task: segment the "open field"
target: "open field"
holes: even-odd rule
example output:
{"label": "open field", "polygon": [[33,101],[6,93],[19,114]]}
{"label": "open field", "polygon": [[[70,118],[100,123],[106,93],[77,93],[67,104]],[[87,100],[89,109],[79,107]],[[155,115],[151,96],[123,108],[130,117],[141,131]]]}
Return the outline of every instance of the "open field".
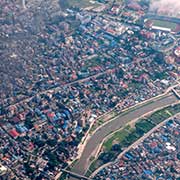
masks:
{"label": "open field", "polygon": [[177,24],[176,24],[172,22],[157,20],[153,20],[153,25],[156,26],[167,28],[174,29],[176,28]]}
{"label": "open field", "polygon": [[127,127],[115,133],[114,134],[113,136],[106,141],[104,142],[103,146],[103,150],[106,151],[110,151],[113,145],[113,144],[122,142],[128,135],[132,129],[129,128],[131,127]]}
{"label": "open field", "polygon": [[84,8],[89,7],[87,6],[92,6],[96,7],[97,5],[97,3],[96,2],[92,0],[93,1],[89,0],[67,0],[63,1],[65,0],[60,0],[61,7],[64,9],[73,7]]}

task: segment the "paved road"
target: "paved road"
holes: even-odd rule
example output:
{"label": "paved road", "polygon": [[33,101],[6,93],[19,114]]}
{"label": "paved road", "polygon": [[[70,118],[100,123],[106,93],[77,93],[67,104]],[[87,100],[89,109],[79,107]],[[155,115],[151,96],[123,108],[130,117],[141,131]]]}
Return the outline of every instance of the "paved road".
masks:
{"label": "paved road", "polygon": [[[173,95],[168,95],[164,98],[156,100],[153,102],[143,106],[143,107],[135,109],[127,114],[121,115],[116,118],[112,121],[108,123],[103,126],[97,131],[93,134],[87,143],[80,159],[75,165],[72,171],[78,174],[82,174],[81,175],[85,174],[90,162],[89,160],[92,155],[92,153],[98,149],[98,147],[101,143],[105,137],[113,131],[115,131],[119,129],[124,125],[130,121],[139,117],[155,109],[175,103],[177,100],[177,98]],[[70,178],[70,180],[75,180],[74,178]]]}
{"label": "paved road", "polygon": [[46,94],[53,91],[56,92],[62,89],[62,86],[66,86],[67,87],[77,83],[82,83],[82,82],[90,80],[92,78],[97,78],[97,77],[105,74],[111,71],[112,70],[116,69],[114,68],[112,69],[108,69],[102,72],[96,73],[98,74],[91,75],[85,78],[76,80],[57,87],[52,88],[47,90],[42,90],[44,91],[39,92],[34,95],[30,97],[25,97],[25,99],[21,100],[10,105],[7,107],[15,106],[16,104],[16,106],[20,104],[21,103],[29,102],[32,99],[36,96],[38,95],[45,94]]}

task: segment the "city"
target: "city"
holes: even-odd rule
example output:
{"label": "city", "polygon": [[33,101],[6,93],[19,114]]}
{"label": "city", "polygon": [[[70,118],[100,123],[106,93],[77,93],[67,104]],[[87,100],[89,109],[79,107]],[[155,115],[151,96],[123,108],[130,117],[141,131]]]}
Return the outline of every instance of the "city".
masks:
{"label": "city", "polygon": [[[44,1],[38,0],[0,0],[0,19],[1,26],[0,37],[0,120],[1,124],[0,129],[0,178],[5,179],[38,179],[58,179],[63,180],[70,179],[104,179],[108,180],[125,179],[180,179],[179,159],[180,153],[179,143],[180,122],[179,117],[180,107],[180,15],[172,10],[176,4],[176,12],[180,10],[180,4],[175,0],[173,6],[170,2],[167,10],[168,1],[164,0],[160,3],[148,0],[97,0],[91,1],[87,0],[77,1],[48,0]],[[147,120],[150,115],[158,117]],[[126,139],[119,138],[127,133]],[[162,113],[158,114],[159,109]],[[137,143],[142,138],[141,142]]]}

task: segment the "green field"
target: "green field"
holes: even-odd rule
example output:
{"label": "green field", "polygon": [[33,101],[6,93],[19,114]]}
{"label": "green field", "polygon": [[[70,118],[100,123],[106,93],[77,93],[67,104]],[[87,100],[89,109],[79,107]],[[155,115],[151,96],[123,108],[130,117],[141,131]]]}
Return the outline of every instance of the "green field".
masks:
{"label": "green field", "polygon": [[113,144],[117,143],[121,143],[128,135],[132,130],[132,128],[131,130],[128,126],[127,128],[125,128],[113,134],[113,136],[108,139],[108,140],[104,142],[103,147],[104,150],[106,151],[110,151],[113,145]]}
{"label": "green field", "polygon": [[84,64],[85,68],[86,70],[87,68],[101,65],[102,64],[101,60],[102,62],[101,57],[94,57],[91,59],[89,59],[85,61],[85,66]]}
{"label": "green field", "polygon": [[167,28],[174,29],[176,28],[177,24],[175,23],[165,21],[157,20],[153,20],[153,25],[156,26]]}
{"label": "green field", "polygon": [[60,0],[60,4],[63,9],[72,8],[70,7],[85,8],[91,6],[97,7],[97,3],[91,3],[96,1],[86,0]]}

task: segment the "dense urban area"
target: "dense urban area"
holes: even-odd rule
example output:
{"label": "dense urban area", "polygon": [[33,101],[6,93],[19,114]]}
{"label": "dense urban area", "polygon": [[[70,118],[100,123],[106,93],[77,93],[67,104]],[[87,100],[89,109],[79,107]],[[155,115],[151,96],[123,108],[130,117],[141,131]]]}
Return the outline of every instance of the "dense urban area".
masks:
{"label": "dense urban area", "polygon": [[[81,150],[80,146],[87,135],[92,126],[99,126],[99,118],[105,114],[112,111],[118,114],[127,109],[167,93],[174,94],[180,100],[180,24],[179,13],[174,16],[161,8],[156,16],[150,0],[110,0],[78,1],[48,0],[44,1],[36,0],[23,1],[19,0],[0,0],[0,56],[1,60],[0,67],[0,176],[7,180],[32,179],[38,180],[45,179],[61,179],[69,178],[61,174],[61,170],[67,168],[80,154]],[[180,126],[179,115],[166,122],[142,142],[128,151],[112,164],[99,172],[94,178],[95,180],[104,179],[108,180],[125,179],[153,179],[154,177],[167,180],[180,178],[180,154],[179,150]],[[106,164],[106,153],[101,153],[102,163]],[[180,112],[180,106],[175,104],[175,113]],[[116,144],[113,148],[117,149],[121,146]],[[161,122],[160,119],[154,126]],[[148,132],[151,128],[141,134]]]}

